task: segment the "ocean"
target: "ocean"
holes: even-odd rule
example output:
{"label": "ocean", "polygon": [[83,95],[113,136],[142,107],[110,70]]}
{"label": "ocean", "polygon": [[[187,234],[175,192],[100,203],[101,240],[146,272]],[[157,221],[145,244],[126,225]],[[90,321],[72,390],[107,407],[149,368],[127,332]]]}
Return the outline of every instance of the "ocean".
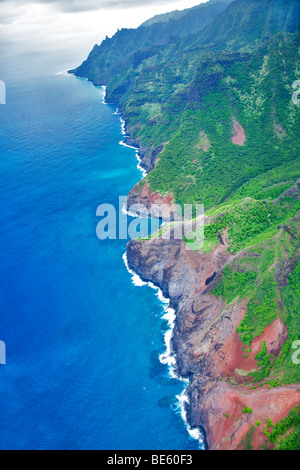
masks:
{"label": "ocean", "polygon": [[54,72],[53,64],[47,68],[46,63],[31,73],[22,72],[22,63],[15,62],[4,76],[7,88],[7,104],[0,106],[1,137],[0,142],[0,192],[2,204],[0,215],[0,242],[1,252],[0,275],[0,339],[6,343],[6,365],[0,365],[0,449],[25,449],[194,450],[202,446],[191,437],[182,418],[178,398],[186,385],[170,375],[169,368],[159,360],[166,350],[165,337],[169,327],[164,315],[166,306],[152,288],[142,284],[137,287],[123,260],[127,240],[99,240],[96,235],[96,208],[103,203],[118,205],[118,196],[125,196],[142,175],[133,149],[120,145],[123,138],[120,116],[115,114],[117,104],[102,104],[104,91],[81,79]]}

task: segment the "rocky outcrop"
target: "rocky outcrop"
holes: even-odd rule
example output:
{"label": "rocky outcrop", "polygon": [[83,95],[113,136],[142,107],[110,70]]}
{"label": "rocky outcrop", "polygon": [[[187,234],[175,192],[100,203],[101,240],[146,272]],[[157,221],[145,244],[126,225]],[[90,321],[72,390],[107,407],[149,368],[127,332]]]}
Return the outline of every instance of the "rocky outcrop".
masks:
{"label": "rocky outcrop", "polygon": [[[231,385],[223,381],[201,381],[200,377],[195,376],[192,381],[189,390],[191,405],[188,416],[191,425],[196,426],[200,424],[205,428],[207,444],[210,450],[244,450],[250,448],[259,449],[264,446],[271,447],[263,431],[269,417],[274,423],[287,416],[290,410],[298,405],[300,397],[299,385],[291,385],[283,387],[270,389],[263,387],[252,390],[247,387]],[[242,413],[246,406],[251,409],[252,413]],[[247,443],[247,432],[251,441]]]}
{"label": "rocky outcrop", "polygon": [[[292,408],[298,405],[300,399],[299,384],[270,389],[266,383],[255,389],[250,389],[251,373],[258,369],[255,357],[265,340],[268,353],[277,357],[287,337],[287,331],[282,321],[278,318],[264,330],[261,336],[254,339],[251,345],[251,352],[247,356],[242,353],[243,345],[236,330],[247,311],[247,301],[237,298],[229,304],[214,295],[213,290],[218,285],[224,268],[243,253],[234,256],[227,251],[228,242],[226,232],[221,243],[209,253],[189,250],[184,242],[180,240],[155,238],[146,241],[132,240],[127,245],[128,262],[130,267],[146,281],[150,281],[161,288],[165,296],[170,298],[171,307],[175,308],[177,313],[172,343],[176,357],[179,374],[190,379],[188,391],[190,402],[188,410],[188,419],[191,426],[205,428],[207,444],[210,449],[233,449],[246,448],[247,433],[251,433],[252,446],[259,449],[265,442],[264,425],[257,426],[255,422],[263,420],[264,424],[269,417],[274,423],[287,415]],[[252,409],[252,414],[242,413],[245,406]]]}
{"label": "rocky outcrop", "polygon": [[[143,146],[140,141],[131,139],[132,138],[128,137],[125,140],[126,144],[135,148],[138,149],[139,155],[141,162],[141,167],[148,173],[154,169],[155,163],[158,155],[160,154],[164,147],[164,145],[161,145],[154,149],[148,148]],[[128,132],[130,132],[129,129]]]}
{"label": "rocky outcrop", "polygon": [[295,185],[290,188],[286,191],[280,196],[275,200],[275,204],[277,202],[281,202],[284,197],[291,197],[298,200],[300,199],[300,179],[298,179]]}
{"label": "rocky outcrop", "polygon": [[176,208],[173,195],[161,195],[157,192],[150,189],[147,184],[142,181],[135,186],[130,192],[127,197],[126,204],[127,210],[135,213],[134,206],[143,204],[142,205],[146,208],[145,212],[145,216],[150,215],[153,217],[160,218],[168,220],[174,219]]}

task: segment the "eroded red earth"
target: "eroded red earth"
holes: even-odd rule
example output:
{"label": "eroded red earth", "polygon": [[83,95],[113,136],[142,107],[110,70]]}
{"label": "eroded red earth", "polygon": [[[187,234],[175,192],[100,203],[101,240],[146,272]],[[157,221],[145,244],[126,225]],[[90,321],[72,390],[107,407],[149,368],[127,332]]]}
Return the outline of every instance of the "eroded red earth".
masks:
{"label": "eroded red earth", "polygon": [[246,136],[243,128],[239,123],[238,121],[234,120],[234,127],[235,133],[232,137],[232,143],[243,146],[244,145],[246,140]]}

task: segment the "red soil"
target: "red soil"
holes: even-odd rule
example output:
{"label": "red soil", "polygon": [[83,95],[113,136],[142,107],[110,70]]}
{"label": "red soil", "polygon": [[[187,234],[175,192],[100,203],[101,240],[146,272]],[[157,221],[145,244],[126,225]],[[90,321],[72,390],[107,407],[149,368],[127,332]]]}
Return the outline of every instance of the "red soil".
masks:
{"label": "red soil", "polygon": [[174,203],[174,196],[172,195],[165,195],[161,196],[158,192],[154,192],[150,189],[148,188],[147,184],[144,184],[143,187],[141,195],[142,198],[147,198],[150,203],[159,204],[166,204],[171,207]]}
{"label": "red soil", "polygon": [[236,133],[233,137],[232,135],[232,143],[243,146],[245,144],[246,136],[243,127],[237,122],[239,121],[234,120],[234,128]]}
{"label": "red soil", "polygon": [[264,340],[266,342],[267,350],[269,354],[274,354],[275,358],[280,352],[283,344],[287,338],[287,332],[286,328],[280,319],[277,319],[264,329],[263,334],[254,339],[251,345],[252,355],[253,353],[254,357],[261,348],[261,345]]}
{"label": "red soil", "polygon": [[[224,450],[241,449],[244,447],[239,445],[242,439],[250,429],[252,424],[255,430],[253,437],[252,446],[257,449],[266,442],[266,437],[264,431],[268,417],[275,423],[288,415],[291,409],[299,405],[300,394],[297,390],[298,385],[292,385],[284,387],[270,389],[262,387],[250,391],[248,387],[237,387],[221,382],[217,385],[211,384],[212,390],[204,396],[204,404],[205,421],[209,421],[212,434],[209,438],[211,442],[211,449],[220,449]],[[241,412],[246,407],[252,408],[252,414]],[[263,422],[259,426],[255,426],[257,421]],[[225,417],[226,413],[230,416]]]}
{"label": "red soil", "polygon": [[[257,368],[255,357],[265,340],[268,353],[272,353],[275,357],[279,354],[287,336],[286,328],[280,319],[276,319],[272,324],[266,327],[261,335],[253,340],[250,347],[244,349],[252,349],[246,358],[246,350],[242,351],[243,345],[236,330],[246,313],[248,304],[242,302],[232,306],[232,310],[226,313],[231,316],[233,324],[226,337],[213,355],[213,376],[219,378],[218,382],[210,382],[202,392],[203,400],[201,406],[205,424],[209,430],[208,437],[209,449],[235,449],[244,448],[245,435],[253,425],[254,429],[252,440],[252,447],[258,449],[266,442],[266,436],[263,431],[269,417],[275,423],[288,415],[289,411],[299,403],[300,395],[298,390],[299,384],[270,389],[267,384],[252,390],[246,385],[249,381],[249,373]],[[230,377],[239,385],[232,385],[223,380]],[[252,413],[242,413],[245,407],[252,408]],[[216,329],[211,329],[210,334],[217,337],[218,333]],[[257,421],[264,422],[259,426],[255,425]],[[268,447],[272,446],[268,442]]]}
{"label": "red soil", "polygon": [[236,371],[241,370],[249,373],[257,367],[254,354],[248,354],[248,358],[244,357],[246,353],[242,351],[243,345],[236,330],[247,311],[247,305],[245,304],[240,306],[240,313],[237,317],[232,332],[227,337],[222,346],[223,355],[216,356],[215,363],[219,371],[223,376],[234,377],[239,382],[249,381],[249,377],[241,375]]}
{"label": "red soil", "polygon": [[285,130],[278,124],[276,125],[275,123],[275,132],[278,138],[282,139],[287,135]]}
{"label": "red soil", "polygon": [[[265,340],[268,354],[272,354],[276,357],[279,355],[282,347],[287,338],[287,332],[286,328],[280,319],[276,319],[273,323],[266,327],[261,335],[253,340],[249,348],[246,348],[239,338],[239,335],[236,330],[246,313],[247,309],[247,305],[245,304],[240,306],[240,313],[235,322],[234,328],[223,343],[222,348],[224,355],[220,356],[221,355],[216,356],[215,365],[221,375],[229,377],[234,377],[239,383],[248,382],[249,378],[246,374],[257,369],[257,364],[255,358],[256,354],[261,350],[262,342]],[[241,375],[240,371],[244,371],[246,375]],[[247,349],[251,350],[251,352],[247,353]]]}

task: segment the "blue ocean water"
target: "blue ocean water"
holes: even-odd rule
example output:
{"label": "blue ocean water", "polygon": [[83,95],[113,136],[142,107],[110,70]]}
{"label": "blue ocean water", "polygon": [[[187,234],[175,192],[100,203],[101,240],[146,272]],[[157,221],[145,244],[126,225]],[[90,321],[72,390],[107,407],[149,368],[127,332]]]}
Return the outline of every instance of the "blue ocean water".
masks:
{"label": "blue ocean water", "polygon": [[116,106],[102,104],[103,91],[82,80],[70,76],[42,73],[38,76],[22,75],[8,77],[7,82],[7,104],[0,107],[1,136],[0,143],[0,194],[2,205],[0,213],[0,242],[1,252],[0,275],[0,339],[6,342],[8,363],[0,368],[0,449],[196,449],[200,444],[190,437],[178,412],[176,396],[183,390],[183,384],[169,378],[167,368],[159,362],[159,354],[165,350],[164,333],[167,326],[164,320],[162,304],[149,287],[135,288],[122,260],[126,245],[124,240],[99,241],[96,236],[96,208],[101,202],[117,205],[119,195],[125,195],[141,177],[134,150],[118,145],[122,137],[119,117],[114,114]]}

